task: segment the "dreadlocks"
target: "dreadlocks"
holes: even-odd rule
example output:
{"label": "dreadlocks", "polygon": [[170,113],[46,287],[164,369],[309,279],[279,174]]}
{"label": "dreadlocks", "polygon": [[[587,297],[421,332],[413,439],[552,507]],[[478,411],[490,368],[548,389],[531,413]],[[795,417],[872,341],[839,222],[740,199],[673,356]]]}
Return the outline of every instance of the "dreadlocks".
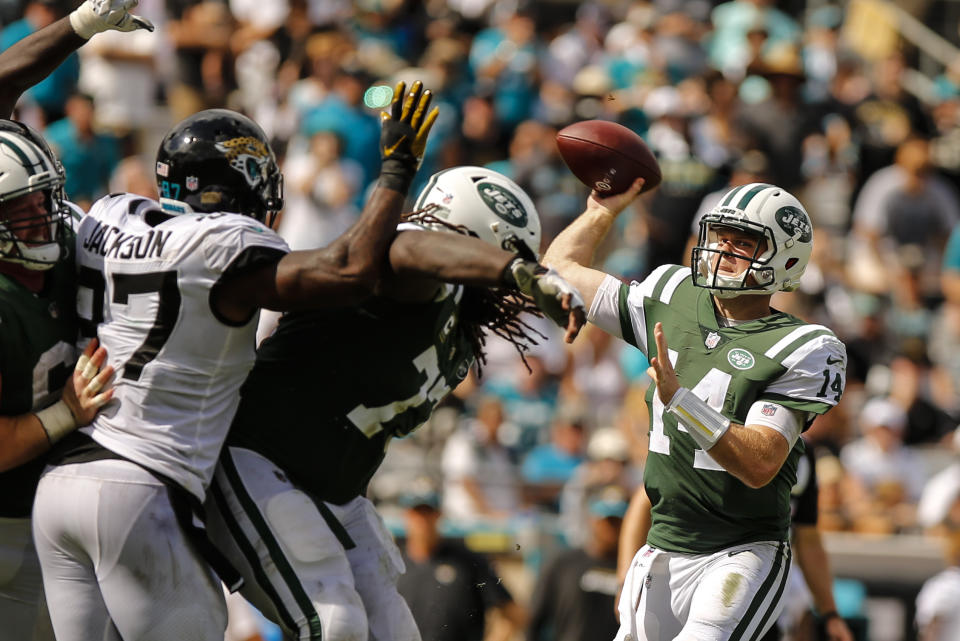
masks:
{"label": "dreadlocks", "polygon": [[[524,355],[540,339],[548,338],[520,318],[521,313],[530,313],[538,317],[543,315],[530,298],[513,290],[497,287],[464,286],[464,293],[461,303],[461,322],[468,337],[477,364],[478,376],[482,376],[482,366],[486,361],[484,350],[487,330],[508,341],[515,347],[528,371],[533,373]],[[424,208],[404,215],[400,220],[426,226],[441,227],[463,235],[477,237],[466,226],[453,224],[434,215],[435,203]]]}

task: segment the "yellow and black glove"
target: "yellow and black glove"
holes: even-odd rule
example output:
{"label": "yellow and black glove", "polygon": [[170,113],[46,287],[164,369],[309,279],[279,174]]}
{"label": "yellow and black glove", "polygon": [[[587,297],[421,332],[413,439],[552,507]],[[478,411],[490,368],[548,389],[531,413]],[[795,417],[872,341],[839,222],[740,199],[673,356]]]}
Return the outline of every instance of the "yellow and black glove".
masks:
{"label": "yellow and black glove", "polygon": [[427,113],[433,95],[429,89],[424,91],[421,81],[415,81],[409,92],[405,94],[406,84],[401,81],[396,85],[389,113],[385,111],[381,113],[381,125],[380,150],[382,163],[379,181],[381,186],[406,194],[422,159],[428,135],[440,111],[437,107]]}

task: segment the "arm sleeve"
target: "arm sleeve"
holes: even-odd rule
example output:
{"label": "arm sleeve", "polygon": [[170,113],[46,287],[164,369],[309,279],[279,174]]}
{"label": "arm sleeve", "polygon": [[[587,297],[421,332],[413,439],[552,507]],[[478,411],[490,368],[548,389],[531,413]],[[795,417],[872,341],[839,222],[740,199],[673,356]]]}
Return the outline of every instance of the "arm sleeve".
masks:
{"label": "arm sleeve", "polygon": [[841,397],[845,384],[847,358],[845,345],[831,333],[813,337],[782,360],[782,364],[787,369],[782,375],[765,388],[758,400],[772,401],[785,407],[818,415],[824,413],[837,404]]}
{"label": "arm sleeve", "polygon": [[776,403],[758,401],[753,404],[747,414],[744,425],[761,425],[772,428],[783,436],[787,441],[790,447],[794,446],[805,422],[805,413],[797,411]]}
{"label": "arm sleeve", "polygon": [[624,340],[647,354],[647,333],[644,306],[644,299],[652,296],[654,290],[663,279],[667,279],[676,272],[673,265],[664,265],[657,268],[643,282],[633,282],[628,286],[612,276],[607,275],[599,287],[587,316],[588,320],[612,335]]}
{"label": "arm sleeve", "polygon": [[[261,223],[249,217],[235,214],[214,215],[209,216],[210,228],[206,230],[202,246],[207,267],[215,271],[235,273],[242,265],[236,261],[245,260],[248,268],[250,259],[241,259],[244,256],[270,254],[276,257],[290,252],[287,244],[281,237]],[[253,248],[258,248],[269,251],[249,252]],[[209,221],[201,219],[200,225]]]}

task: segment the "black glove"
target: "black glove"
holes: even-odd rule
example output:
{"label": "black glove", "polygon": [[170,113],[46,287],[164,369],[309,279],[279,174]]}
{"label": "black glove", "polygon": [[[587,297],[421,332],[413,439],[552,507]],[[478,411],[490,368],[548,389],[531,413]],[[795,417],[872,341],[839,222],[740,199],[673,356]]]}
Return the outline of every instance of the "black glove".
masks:
{"label": "black glove", "polygon": [[381,112],[381,125],[380,150],[382,163],[379,181],[382,186],[406,194],[422,159],[428,135],[437,117],[439,111],[437,107],[427,113],[433,94],[428,90],[424,91],[420,80],[414,82],[409,92],[405,95],[405,82],[397,82],[389,113]]}

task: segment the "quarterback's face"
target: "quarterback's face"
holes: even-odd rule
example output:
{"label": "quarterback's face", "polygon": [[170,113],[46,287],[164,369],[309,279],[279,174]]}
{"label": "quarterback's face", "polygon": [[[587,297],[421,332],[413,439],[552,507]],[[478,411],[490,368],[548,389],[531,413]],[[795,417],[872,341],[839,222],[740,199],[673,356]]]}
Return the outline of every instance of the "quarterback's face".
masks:
{"label": "quarterback's face", "polygon": [[47,214],[45,196],[43,192],[34,192],[13,199],[6,203],[0,204],[0,218],[19,240],[28,243],[45,243],[50,241],[50,226],[47,222],[39,223]]}
{"label": "quarterback's face", "polygon": [[766,242],[762,236],[731,227],[715,226],[711,229],[715,236],[716,249],[723,251],[724,253],[715,255],[713,269],[721,275],[726,276],[738,276],[747,268],[754,257],[765,252]]}

